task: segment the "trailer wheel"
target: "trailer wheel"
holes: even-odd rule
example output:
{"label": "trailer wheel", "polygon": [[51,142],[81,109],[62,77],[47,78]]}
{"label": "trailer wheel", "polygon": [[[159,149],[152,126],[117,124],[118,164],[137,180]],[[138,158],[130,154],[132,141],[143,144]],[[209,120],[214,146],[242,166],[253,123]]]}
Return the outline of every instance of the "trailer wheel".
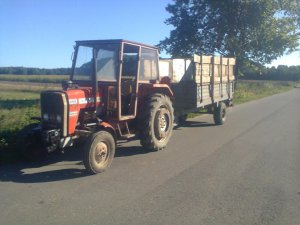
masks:
{"label": "trailer wheel", "polygon": [[115,141],[113,137],[109,132],[105,131],[99,131],[91,136],[87,141],[84,148],[84,155],[83,162],[85,167],[89,173],[94,174],[104,172],[111,164],[113,160],[115,153]]}
{"label": "trailer wheel", "polygon": [[165,95],[159,94],[154,94],[148,98],[144,105],[143,110],[140,117],[140,142],[142,146],[148,149],[156,151],[161,150],[165,148],[172,134],[174,117],[172,104],[169,97]]}
{"label": "trailer wheel", "polygon": [[217,106],[214,110],[213,118],[214,116],[214,121],[216,125],[223,125],[225,123],[226,119],[226,107],[225,103],[221,102],[220,102],[218,106],[218,108]]}
{"label": "trailer wheel", "polygon": [[36,123],[35,123],[25,126],[19,133],[19,138],[17,144],[17,146],[20,150],[20,152],[24,159],[28,161],[35,161],[39,159],[44,155],[46,154],[46,152],[42,145],[41,140],[41,135],[40,128],[39,130],[40,125]]}

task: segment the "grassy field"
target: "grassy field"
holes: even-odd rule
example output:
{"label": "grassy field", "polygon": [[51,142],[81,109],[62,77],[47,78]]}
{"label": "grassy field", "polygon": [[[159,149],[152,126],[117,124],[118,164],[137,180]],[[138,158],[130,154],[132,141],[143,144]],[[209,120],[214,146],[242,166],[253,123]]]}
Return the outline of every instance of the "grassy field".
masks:
{"label": "grassy field", "polygon": [[18,159],[17,142],[17,135],[20,129],[25,126],[35,121],[29,119],[34,116],[40,116],[39,104],[39,99],[41,90],[53,89],[57,89],[61,88],[57,85],[51,84],[43,84],[39,85],[28,83],[0,83],[0,162],[10,162]]}
{"label": "grassy field", "polygon": [[[0,82],[0,163],[6,163],[15,161],[19,159],[18,146],[17,148],[18,136],[18,132],[25,126],[33,122],[30,118],[34,116],[40,116],[39,101],[39,95],[42,90],[52,89],[60,89],[60,85],[56,84],[43,84],[15,82]],[[238,104],[286,91],[292,89],[295,84],[290,82],[262,81],[239,81],[235,93],[234,104]],[[190,117],[197,115],[198,114],[191,114]]]}
{"label": "grassy field", "polygon": [[239,104],[250,101],[262,98],[268,96],[287,91],[292,89],[296,85],[294,82],[282,81],[247,81],[242,80],[238,81],[234,96],[234,101],[233,99],[234,104]]}
{"label": "grassy field", "polygon": [[16,81],[27,82],[31,82],[50,83],[60,83],[63,81],[68,79],[70,77],[67,75],[6,75],[0,74],[0,81]]}

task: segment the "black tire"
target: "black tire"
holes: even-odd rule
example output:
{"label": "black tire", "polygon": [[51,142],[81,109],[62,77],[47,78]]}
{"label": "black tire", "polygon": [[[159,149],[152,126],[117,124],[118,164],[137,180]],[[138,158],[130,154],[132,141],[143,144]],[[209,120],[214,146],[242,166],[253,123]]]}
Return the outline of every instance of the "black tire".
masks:
{"label": "black tire", "polygon": [[226,106],[224,102],[220,102],[218,106],[216,108],[215,106],[213,117],[214,117],[214,121],[216,125],[223,125],[225,123],[226,119]]}
{"label": "black tire", "polygon": [[109,132],[105,131],[99,131],[91,136],[87,141],[84,147],[84,155],[83,162],[85,167],[89,173],[94,174],[100,173],[105,171],[111,164],[113,160],[115,153],[115,141],[113,137]]}
{"label": "black tire", "polygon": [[161,150],[165,148],[172,134],[174,116],[172,104],[169,97],[165,95],[159,94],[154,94],[149,97],[146,101],[143,107],[143,112],[142,110],[139,123],[140,131],[140,142],[142,146],[150,150],[156,151]]}
{"label": "black tire", "polygon": [[34,123],[35,124],[30,124],[24,127],[19,133],[19,138],[18,143],[17,145],[23,158],[28,161],[36,161],[46,154],[46,152],[45,148],[43,148],[41,133],[40,124]]}

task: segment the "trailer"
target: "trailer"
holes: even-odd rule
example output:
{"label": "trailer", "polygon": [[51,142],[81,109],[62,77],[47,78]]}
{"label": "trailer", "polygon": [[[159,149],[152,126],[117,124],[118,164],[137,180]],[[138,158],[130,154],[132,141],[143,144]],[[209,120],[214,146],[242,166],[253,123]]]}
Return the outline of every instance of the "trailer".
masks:
{"label": "trailer", "polygon": [[[173,105],[175,117],[181,122],[185,120],[188,113],[197,112],[202,108],[206,108],[208,113],[213,113],[216,124],[222,124],[225,122],[226,108],[232,105],[232,101],[234,92],[234,79],[235,81],[234,73],[235,59],[219,56],[211,56],[197,55],[195,54],[192,59],[161,59],[159,63],[160,67],[160,77],[168,76],[171,81],[171,89],[174,94],[175,100]],[[221,106],[224,115],[220,119],[218,116]]]}

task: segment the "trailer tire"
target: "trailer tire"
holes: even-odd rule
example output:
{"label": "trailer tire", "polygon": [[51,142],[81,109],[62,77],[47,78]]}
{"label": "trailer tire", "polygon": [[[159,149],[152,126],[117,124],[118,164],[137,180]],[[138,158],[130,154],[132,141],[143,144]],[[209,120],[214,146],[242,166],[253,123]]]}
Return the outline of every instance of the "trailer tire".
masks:
{"label": "trailer tire", "polygon": [[217,107],[214,108],[214,112],[213,115],[214,121],[216,125],[223,125],[225,123],[226,119],[226,106],[224,102],[220,102]]}
{"label": "trailer tire", "polygon": [[113,160],[115,153],[115,142],[114,138],[109,132],[105,131],[100,131],[90,136],[86,143],[84,147],[84,153],[83,162],[85,167],[89,173],[94,174],[100,173],[105,171],[111,164]]}
{"label": "trailer tire", "polygon": [[154,94],[149,97],[146,101],[143,107],[143,112],[142,110],[139,123],[140,131],[140,142],[142,146],[150,150],[156,151],[161,150],[165,148],[172,134],[173,127],[174,113],[171,100],[168,96],[161,94]]}

